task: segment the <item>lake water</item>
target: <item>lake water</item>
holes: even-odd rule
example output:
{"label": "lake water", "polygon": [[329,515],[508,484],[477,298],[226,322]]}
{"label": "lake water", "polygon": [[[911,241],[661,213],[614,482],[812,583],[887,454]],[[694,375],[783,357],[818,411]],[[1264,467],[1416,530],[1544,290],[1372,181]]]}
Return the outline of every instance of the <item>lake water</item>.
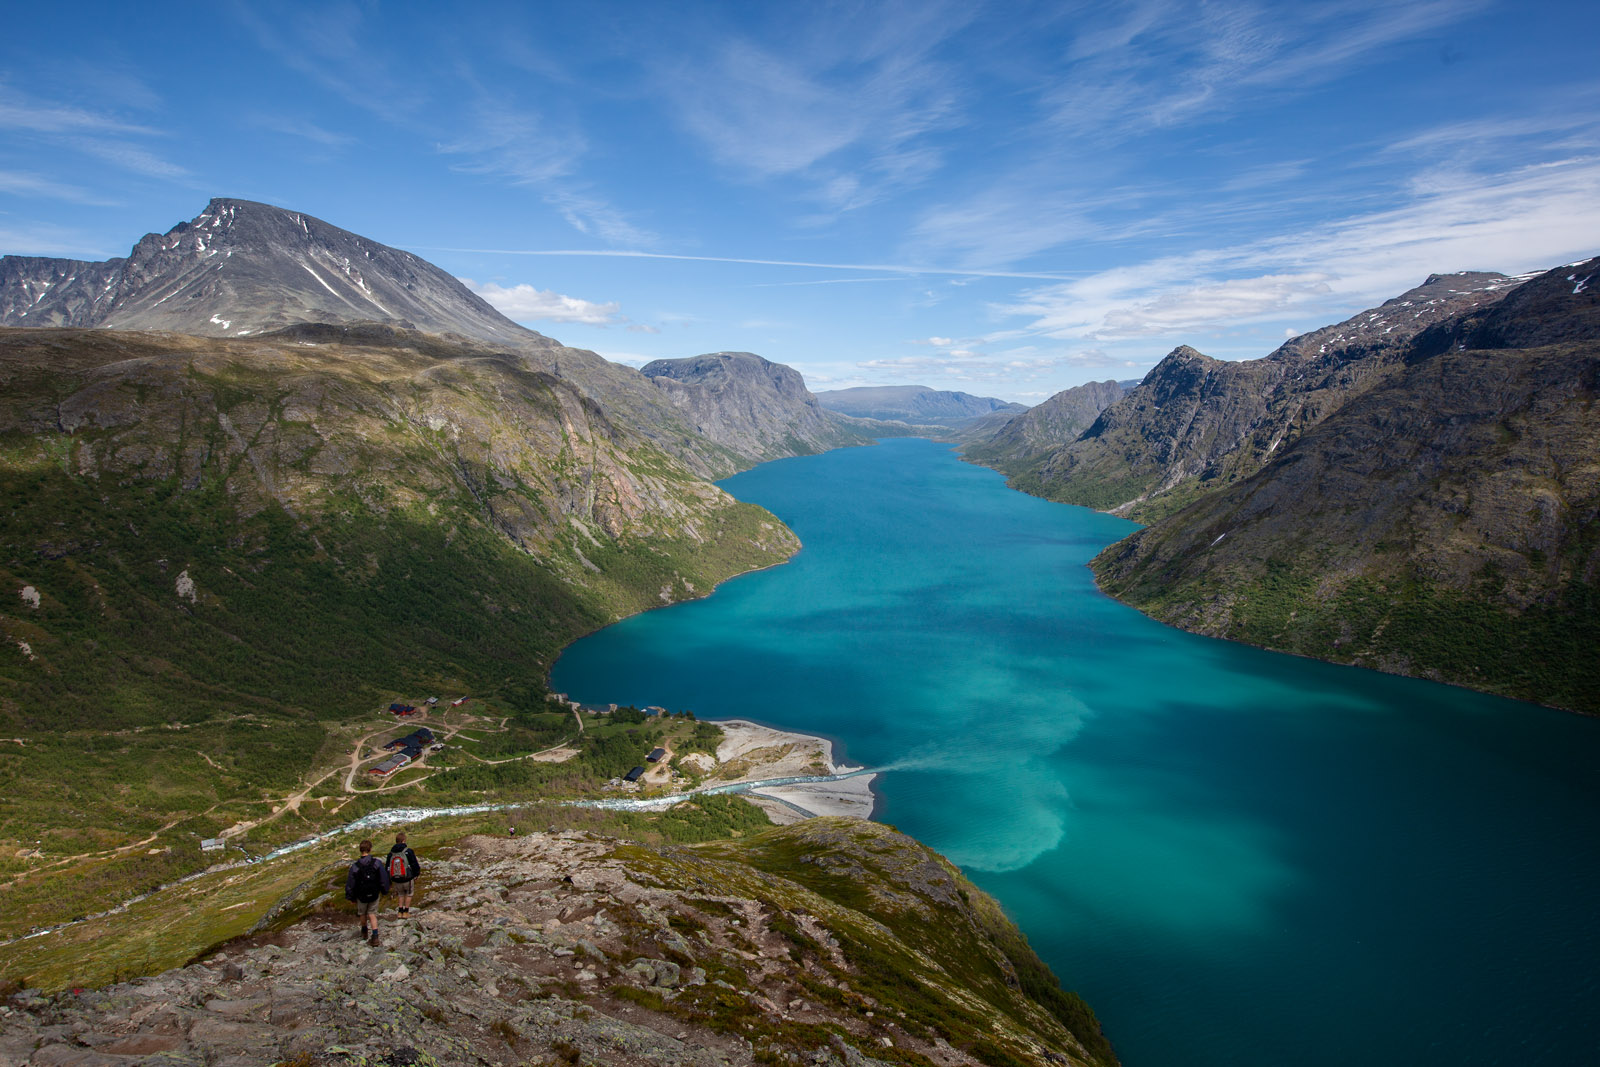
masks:
{"label": "lake water", "polygon": [[835,737],[849,759],[883,767],[878,816],[945,853],[1002,902],[1065,984],[1090,1001],[1127,1066],[1600,1064],[1600,833],[1600,721],[1425,683],[1278,655],[1168,629],[1098,593],[1084,563],[1134,524],[1010,491],[996,473],[961,463],[945,445],[893,439],[880,445],[769,463],[721,483],[736,496],[771,508],[806,545],[792,563],[728,582],[710,598],[631,618],[574,644],[555,666],[553,684],[578,699],[691,709],[705,717],[745,717]]}

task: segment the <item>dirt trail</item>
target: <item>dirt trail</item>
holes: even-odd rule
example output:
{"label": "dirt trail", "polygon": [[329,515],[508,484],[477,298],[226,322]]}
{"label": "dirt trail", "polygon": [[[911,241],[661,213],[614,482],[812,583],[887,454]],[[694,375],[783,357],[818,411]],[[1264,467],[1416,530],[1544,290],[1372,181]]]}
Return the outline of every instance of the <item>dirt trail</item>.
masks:
{"label": "dirt trail", "polygon": [[[398,724],[385,721],[382,725],[363,734],[356,741],[348,758],[279,799],[259,802],[271,805],[270,813],[256,819],[243,820],[221,831],[218,836],[225,840],[234,838],[275,820],[288,813],[297,813],[311,792],[332,777],[343,774],[342,790],[346,795],[326,810],[335,815],[355,796],[395,792],[412,787],[449,768],[435,769],[429,774],[371,788],[356,788],[356,778],[362,764],[373,758],[365,753],[373,739],[394,730]],[[121,846],[63,857],[19,873],[0,885],[0,889],[11,888],[22,878],[91,859],[113,857],[150,846],[167,832],[197,814],[184,813],[167,822],[143,839]],[[449,740],[462,730],[474,726],[485,727],[494,732],[505,732],[510,717],[502,717],[497,721],[466,713],[458,723],[438,722],[436,738],[441,741]],[[573,712],[578,732],[555,745],[537,752],[499,760],[488,760],[466,753],[480,763],[494,764],[546,757],[559,753],[585,730],[581,715],[574,708]],[[209,721],[203,725],[251,719],[252,715],[244,714]],[[212,769],[224,769],[204,751],[196,752]],[[429,722],[433,717],[423,712],[416,721],[419,725]],[[412,764],[412,768],[426,767],[425,757]],[[0,742],[11,741],[24,745],[25,739],[0,738]],[[197,815],[208,814],[220,805],[215,804]],[[164,727],[141,727],[136,730],[156,729]]]}

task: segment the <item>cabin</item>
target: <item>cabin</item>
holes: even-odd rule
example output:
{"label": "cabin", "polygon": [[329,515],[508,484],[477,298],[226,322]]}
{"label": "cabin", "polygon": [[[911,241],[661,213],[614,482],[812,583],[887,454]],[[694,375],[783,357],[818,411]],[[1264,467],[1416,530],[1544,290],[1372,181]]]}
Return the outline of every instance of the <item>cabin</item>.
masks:
{"label": "cabin", "polygon": [[640,777],[645,773],[646,768],[642,766],[636,766],[629,771],[623,778],[624,782],[636,783]]}
{"label": "cabin", "polygon": [[658,747],[651,750],[647,757],[647,761],[653,763],[658,762],[667,754],[664,748]]}
{"label": "cabin", "polygon": [[459,707],[465,705],[469,698],[465,696],[463,696],[451,702],[451,707]]}
{"label": "cabin", "polygon": [[424,703],[430,708],[438,704],[439,698],[435,696],[426,699]]}
{"label": "cabin", "polygon": [[416,707],[410,705],[398,703],[391,703],[388,710],[398,716],[408,716],[417,711]]}
{"label": "cabin", "polygon": [[368,773],[380,777],[387,777],[396,771],[412,761],[412,756],[402,752],[389,757],[380,763],[369,769]]}
{"label": "cabin", "polygon": [[404,756],[408,761],[420,758],[425,747],[433,743],[434,739],[432,732],[425,727],[420,727],[410,735],[392,740],[383,746],[386,750],[395,751]]}
{"label": "cabin", "polygon": [[225,846],[224,840],[220,838],[210,838],[201,840],[200,847],[202,851],[213,851],[222,850]]}

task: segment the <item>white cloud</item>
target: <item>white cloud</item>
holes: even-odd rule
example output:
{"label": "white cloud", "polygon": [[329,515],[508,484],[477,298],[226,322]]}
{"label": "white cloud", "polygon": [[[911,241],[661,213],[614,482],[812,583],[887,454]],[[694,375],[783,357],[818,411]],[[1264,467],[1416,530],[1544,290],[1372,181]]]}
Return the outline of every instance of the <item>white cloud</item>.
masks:
{"label": "white cloud", "polygon": [[575,230],[614,245],[653,246],[657,236],[631,222],[624,214],[602,198],[590,192],[587,184],[575,176],[581,158],[587,150],[587,140],[580,131],[553,126],[532,110],[485,97],[477,103],[468,129],[453,141],[438,146],[440,151],[459,158],[451,169],[500,178],[514,185],[531,187]]}
{"label": "white cloud", "polygon": [[91,112],[78,108],[37,101],[0,86],[0,128],[50,134],[73,133],[109,133],[127,135],[153,135],[160,132],[145,126],[128,123],[112,117]]}
{"label": "white cloud", "polygon": [[1474,14],[1489,0],[1432,0],[1402,5],[1358,0],[1335,5],[1251,7],[1247,5],[1147,3],[1109,23],[1082,18],[1083,27],[1044,98],[1056,128],[1078,136],[1118,142],[1154,129],[1222,117],[1249,105],[1264,92],[1295,92],[1348,71],[1383,50]]}
{"label": "white cloud", "polygon": [[470,279],[462,278],[461,282],[508,317],[518,321],[531,321],[535,320],[574,323],[602,326],[627,321],[621,316],[619,303],[596,303],[546,290],[540,290],[526,283],[505,287],[492,283],[479,284]]}
{"label": "white cloud", "polygon": [[1031,318],[1025,332],[1052,337],[1103,340],[1167,335],[1268,320],[1292,310],[1297,320],[1318,317],[1331,321],[1419,284],[1428,274],[1470,269],[1521,273],[1594,253],[1600,240],[1600,158],[1581,158],[1485,176],[1442,171],[1424,173],[1413,180],[1410,201],[1397,207],[1230,248],[1209,249],[1106,270],[1081,279],[1028,291],[1018,302],[996,309],[1003,314]]}
{"label": "white cloud", "polygon": [[151,177],[169,180],[187,178],[192,174],[188,169],[170,162],[139,146],[118,140],[87,138],[70,138],[66,143],[71,147],[86,154],[94,156],[123,169]]}
{"label": "white cloud", "polygon": [[331,148],[341,147],[352,142],[353,137],[327,130],[311,122],[301,119],[283,116],[261,115],[254,119],[255,125],[274,132],[306,140]]}
{"label": "white cloud", "polygon": [[941,43],[963,31],[975,12],[956,4],[920,3],[834,8],[827,19],[777,16],[762,40],[716,27],[703,35],[719,43],[670,63],[661,63],[656,74],[657,91],[672,105],[677,121],[704,145],[714,160],[734,173],[756,180],[798,177],[824,212],[800,221],[802,225],[819,225],[925,180],[943,166],[943,150],[925,141],[927,135],[961,124],[955,73],[937,62],[932,54]]}
{"label": "white cloud", "polygon": [[76,186],[58,182],[33,174],[17,172],[0,171],[0,193],[61,200],[93,206],[107,206],[115,203]]}
{"label": "white cloud", "polygon": [[[19,94],[0,84],[0,130],[9,130],[23,136],[29,135],[80,153],[97,157],[122,169],[153,177],[171,180],[189,177],[190,172],[127,140],[131,137],[162,135],[160,130],[78,108],[41,101]],[[57,182],[57,188],[71,188]]]}

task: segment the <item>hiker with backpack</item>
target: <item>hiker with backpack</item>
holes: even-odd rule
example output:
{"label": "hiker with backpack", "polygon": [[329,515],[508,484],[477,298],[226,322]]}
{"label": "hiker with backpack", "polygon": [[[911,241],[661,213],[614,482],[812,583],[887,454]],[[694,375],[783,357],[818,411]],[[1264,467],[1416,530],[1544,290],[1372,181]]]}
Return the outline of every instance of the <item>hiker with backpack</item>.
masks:
{"label": "hiker with backpack", "polygon": [[407,845],[405,832],[398,832],[386,862],[388,874],[397,898],[398,913],[402,917],[408,916],[413,895],[415,879],[420,875],[421,866],[413,850]]}
{"label": "hiker with backpack", "polygon": [[346,899],[354,903],[361,923],[357,935],[374,946],[378,944],[377,921],[378,905],[380,898],[390,890],[391,879],[386,866],[371,855],[373,846],[370,838],[359,842],[360,856],[349,868],[345,890]]}

